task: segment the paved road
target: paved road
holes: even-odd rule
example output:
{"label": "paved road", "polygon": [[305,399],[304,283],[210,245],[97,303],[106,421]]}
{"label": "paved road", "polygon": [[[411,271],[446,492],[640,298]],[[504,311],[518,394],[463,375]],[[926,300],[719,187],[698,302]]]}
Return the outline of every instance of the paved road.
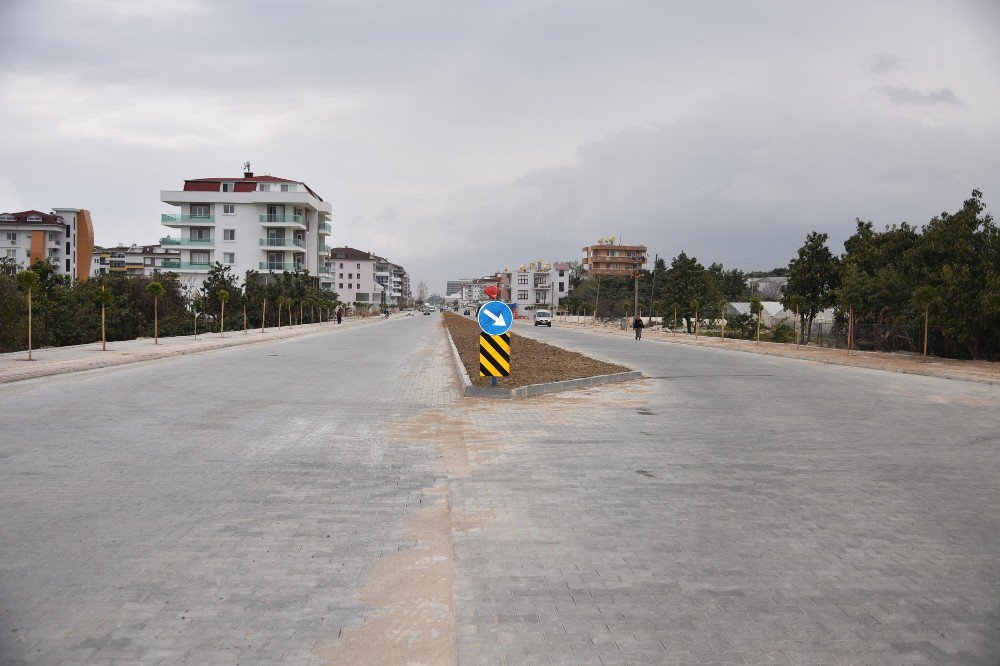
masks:
{"label": "paved road", "polygon": [[515,402],[459,399],[436,316],[400,319],[362,329],[0,387],[6,418],[0,453],[0,661],[96,663],[111,659],[171,663],[325,663],[634,663],[997,663],[1000,659],[1000,393],[995,387],[605,336],[564,329],[516,329],[643,370],[650,379]]}

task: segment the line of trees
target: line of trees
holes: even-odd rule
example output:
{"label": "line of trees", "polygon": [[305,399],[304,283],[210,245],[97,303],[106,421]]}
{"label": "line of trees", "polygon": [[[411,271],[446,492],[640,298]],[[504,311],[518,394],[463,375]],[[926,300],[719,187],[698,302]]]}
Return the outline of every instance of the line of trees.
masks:
{"label": "line of trees", "polygon": [[[754,299],[747,287],[747,277],[778,275],[788,278],[781,301],[790,312],[798,311],[802,342],[809,343],[814,321],[820,313],[833,307],[835,328],[846,337],[850,318],[852,339],[878,351],[903,347],[920,351],[926,343],[929,353],[946,357],[1000,359],[1000,232],[984,205],[981,192],[975,189],[957,213],[942,213],[920,228],[905,223],[876,230],[872,222],[857,220],[856,232],[844,242],[844,252],[838,256],[828,248],[828,234],[812,231],[786,267],[765,273],[746,273],[714,263],[707,267],[682,251],[667,265],[663,259],[656,260],[653,270],[640,270],[637,278],[630,276],[583,276],[575,271],[570,282],[576,287],[561,305],[568,313],[631,318],[637,279],[640,312],[672,323],[674,318],[692,333],[700,320],[723,320],[726,303]],[[756,336],[754,312],[726,317],[726,336],[749,338]],[[794,330],[786,323],[768,332],[767,340],[794,341]]]}
{"label": "line of trees", "polygon": [[[28,298],[30,282],[32,320],[30,330],[33,348],[91,343],[102,340],[102,303],[105,311],[104,339],[111,341],[146,337],[157,338],[219,330],[224,323],[226,331],[316,322],[329,320],[340,303],[335,292],[316,288],[307,271],[262,274],[249,270],[240,281],[230,267],[215,263],[201,289],[193,292],[183,284],[175,273],[157,273],[151,276],[102,275],[83,282],[73,282],[69,276],[58,275],[50,262],[43,260],[20,272],[10,263],[0,264],[0,353],[28,349]],[[222,317],[223,302],[228,316]],[[35,277],[30,279],[20,278],[21,274]]]}

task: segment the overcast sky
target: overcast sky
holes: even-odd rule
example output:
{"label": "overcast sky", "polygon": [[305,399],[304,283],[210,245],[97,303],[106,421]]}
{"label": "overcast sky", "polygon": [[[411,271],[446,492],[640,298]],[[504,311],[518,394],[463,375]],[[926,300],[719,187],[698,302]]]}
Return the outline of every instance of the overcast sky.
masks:
{"label": "overcast sky", "polygon": [[97,244],[151,243],[171,231],[160,226],[160,189],[179,189],[184,179],[238,174],[247,159],[255,172],[304,181],[334,207],[332,243],[383,253],[440,293],[447,279],[478,275],[536,260],[573,260],[599,236],[615,235],[669,258],[684,250],[702,260],[747,270],[786,265],[810,230],[826,231],[838,253],[858,216],[882,225],[904,221],[922,225],[942,210],[956,210],[976,187],[995,211],[1000,193],[1000,1],[883,1],[515,1],[153,0],[0,0],[0,211],[78,207],[92,210]]}

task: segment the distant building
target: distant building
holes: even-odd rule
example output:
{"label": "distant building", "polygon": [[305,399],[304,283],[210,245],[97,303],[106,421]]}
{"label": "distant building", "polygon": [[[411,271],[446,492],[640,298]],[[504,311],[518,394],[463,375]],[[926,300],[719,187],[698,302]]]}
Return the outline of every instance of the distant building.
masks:
{"label": "distant building", "polygon": [[[142,275],[151,276],[157,271],[166,272],[171,270],[169,264],[179,261],[181,255],[179,250],[169,249],[159,245],[151,245],[139,246],[134,244],[130,246],[121,246],[109,248],[95,247],[91,275],[110,274]],[[164,262],[168,264],[164,269]]]}
{"label": "distant building", "polygon": [[788,277],[762,277],[760,278],[747,278],[746,281],[748,289],[751,295],[766,301],[776,301],[783,298],[783,289],[788,281]]}
{"label": "distant building", "polygon": [[622,245],[617,243],[613,237],[599,238],[597,244],[588,246],[583,248],[583,264],[589,275],[612,275],[631,276],[643,268],[648,260],[646,245]]}
{"label": "distant building", "polygon": [[562,299],[569,294],[570,263],[566,262],[543,263],[539,260],[528,264],[519,266],[517,270],[511,272],[511,302],[517,304],[522,312],[528,307],[535,308],[543,306],[551,308],[557,308]]}
{"label": "distant building", "polygon": [[26,268],[36,261],[50,260],[57,274],[70,276],[76,280],[87,280],[90,274],[93,250],[94,235],[90,212],[84,209],[68,208],[54,208],[51,213],[46,214],[36,210],[0,214],[0,256],[13,260],[21,268]]}
{"label": "distant building", "polygon": [[161,190],[161,202],[179,207],[178,213],[162,214],[162,224],[176,231],[177,235],[161,239],[160,245],[180,252],[180,259],[165,263],[163,267],[199,284],[205,279],[211,266],[217,261],[228,266],[241,278],[249,269],[262,273],[307,270],[321,288],[332,288],[333,282],[327,264],[330,248],[326,241],[332,232],[330,221],[333,207],[303,182],[271,176],[256,176],[248,170],[240,177],[191,179],[184,181],[183,190]]}
{"label": "distant building", "polygon": [[467,283],[472,282],[473,278],[465,278],[467,279],[451,280],[447,281],[446,288],[446,295],[452,295],[461,294],[463,286]]}

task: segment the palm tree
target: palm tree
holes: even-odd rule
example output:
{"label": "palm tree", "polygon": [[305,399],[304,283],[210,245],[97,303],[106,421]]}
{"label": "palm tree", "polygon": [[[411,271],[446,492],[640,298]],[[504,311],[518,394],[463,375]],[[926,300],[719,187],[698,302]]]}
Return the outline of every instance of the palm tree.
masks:
{"label": "palm tree", "polygon": [[33,360],[32,355],[32,331],[33,327],[32,318],[32,292],[40,286],[40,277],[36,272],[30,269],[27,269],[17,274],[17,283],[19,287],[27,291],[28,315],[28,360]]}
{"label": "palm tree", "polygon": [[923,342],[923,352],[924,360],[927,361],[928,351],[929,319],[929,314],[930,308],[936,306],[938,299],[937,294],[933,287],[928,286],[924,286],[917,289],[913,295],[912,300],[916,306],[924,309],[925,319]]}
{"label": "palm tree", "polygon": [[107,292],[106,285],[102,284],[100,292],[97,294],[97,298],[101,306],[101,325],[102,347],[102,351],[106,351],[106,307],[112,300],[111,294]]}
{"label": "palm tree", "polygon": [[721,338],[723,342],[725,339],[725,313],[726,309],[727,301],[723,300],[719,302],[720,319],[721,329]]}
{"label": "palm tree", "polygon": [[147,285],[147,292],[152,297],[154,304],[154,344],[158,344],[158,298],[163,296],[165,292],[165,289],[161,283],[153,281]]}
{"label": "palm tree", "polygon": [[197,321],[198,315],[202,305],[202,299],[200,295],[196,295],[192,301],[192,307],[194,319],[194,339],[197,340],[198,329],[197,326]]}
{"label": "palm tree", "polygon": [[759,344],[760,340],[760,335],[761,315],[763,308],[761,300],[757,297],[753,297],[750,302],[751,311],[756,317],[756,344]]}
{"label": "palm tree", "polygon": [[220,333],[220,337],[224,337],[224,325],[225,305],[230,295],[228,291],[223,289],[218,291],[217,295],[221,305]]}

